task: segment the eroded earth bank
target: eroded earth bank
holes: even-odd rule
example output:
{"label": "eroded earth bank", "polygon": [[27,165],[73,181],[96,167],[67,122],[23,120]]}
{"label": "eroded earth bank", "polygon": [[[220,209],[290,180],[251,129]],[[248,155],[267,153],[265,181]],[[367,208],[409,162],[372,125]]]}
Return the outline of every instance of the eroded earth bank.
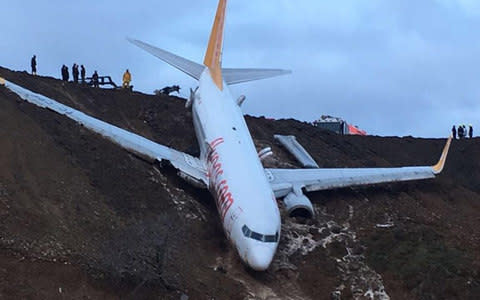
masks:
{"label": "eroded earth bank", "polygon": [[[26,103],[0,85],[0,299],[13,299],[281,299],[478,299],[480,292],[480,142],[478,138],[453,142],[444,172],[434,180],[309,193],[317,214],[314,220],[283,218],[281,243],[273,263],[267,272],[255,273],[244,267],[224,236],[213,200],[209,193],[191,187],[176,176],[174,170],[146,162],[68,119],[48,110]],[[191,153],[198,152],[190,114],[184,107],[185,100],[177,97],[162,97],[127,91],[89,88],[46,77],[32,77],[26,73],[0,68],[0,75],[6,79],[111,123],[177,149]],[[266,164],[284,167],[298,167],[294,159],[273,141],[273,134],[293,134],[322,167],[381,167],[434,164],[441,152],[445,140],[366,136],[338,136],[297,121],[246,117],[258,149],[271,145],[275,154]]]}

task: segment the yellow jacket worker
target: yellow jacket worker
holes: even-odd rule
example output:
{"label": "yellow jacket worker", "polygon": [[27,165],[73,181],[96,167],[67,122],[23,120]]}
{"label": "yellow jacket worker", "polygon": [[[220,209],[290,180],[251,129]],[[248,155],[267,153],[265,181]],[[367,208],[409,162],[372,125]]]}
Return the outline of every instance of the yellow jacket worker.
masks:
{"label": "yellow jacket worker", "polygon": [[128,69],[127,69],[123,75],[123,88],[129,88],[131,79],[131,75]]}

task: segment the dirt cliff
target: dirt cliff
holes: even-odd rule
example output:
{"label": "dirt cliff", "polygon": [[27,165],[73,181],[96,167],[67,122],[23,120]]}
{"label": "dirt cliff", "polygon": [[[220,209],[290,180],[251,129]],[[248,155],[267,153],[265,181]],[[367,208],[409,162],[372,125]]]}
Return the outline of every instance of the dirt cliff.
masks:
{"label": "dirt cliff", "polygon": [[[0,85],[0,298],[75,299],[352,299],[476,299],[480,292],[480,142],[478,138],[453,142],[444,172],[434,180],[309,193],[317,214],[314,220],[283,218],[281,242],[272,266],[266,272],[258,273],[245,268],[224,236],[212,197],[208,192],[195,189],[177,177],[174,170],[146,162],[68,119],[48,110],[27,103]],[[185,99],[155,96],[121,90],[97,89],[0,68],[0,76],[91,115],[179,150],[194,153],[198,151],[190,114],[184,107]],[[247,116],[247,122],[258,148],[270,145],[275,153],[269,164],[298,168],[294,159],[273,141],[273,134],[293,134],[322,167],[380,167],[435,164],[446,140],[387,137],[338,136],[295,120],[272,120]]]}

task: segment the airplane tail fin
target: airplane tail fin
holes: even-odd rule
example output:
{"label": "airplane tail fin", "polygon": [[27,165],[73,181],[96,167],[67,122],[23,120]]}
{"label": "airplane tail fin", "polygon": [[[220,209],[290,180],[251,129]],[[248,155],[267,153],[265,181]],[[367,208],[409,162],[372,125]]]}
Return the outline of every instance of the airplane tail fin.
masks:
{"label": "airplane tail fin", "polygon": [[198,80],[206,67],[209,69],[212,79],[219,89],[223,90],[223,81],[225,80],[226,84],[234,84],[267,78],[281,75],[291,73],[289,70],[273,69],[241,69],[223,68],[223,70],[221,65],[225,17],[226,6],[227,0],[219,0],[216,14],[209,40],[208,46],[204,60],[204,65],[199,64],[159,48],[153,46],[149,44],[138,40],[127,38],[128,41],[180,70]]}
{"label": "airplane tail fin", "polygon": [[227,0],[219,0],[216,14],[215,19],[210,36],[208,47],[206,52],[204,61],[204,65],[209,68],[211,76],[214,82],[221,91],[223,88],[223,82],[221,65],[223,42],[224,28],[225,16],[226,4]]}
{"label": "airplane tail fin", "polygon": [[256,80],[277,76],[290,73],[288,70],[274,69],[232,69],[222,68],[222,59],[223,41],[226,5],[227,0],[219,0],[216,14],[210,37],[206,54],[205,53],[204,65],[208,67],[212,78],[214,82],[221,91],[223,88],[223,79],[228,84],[233,84]]}

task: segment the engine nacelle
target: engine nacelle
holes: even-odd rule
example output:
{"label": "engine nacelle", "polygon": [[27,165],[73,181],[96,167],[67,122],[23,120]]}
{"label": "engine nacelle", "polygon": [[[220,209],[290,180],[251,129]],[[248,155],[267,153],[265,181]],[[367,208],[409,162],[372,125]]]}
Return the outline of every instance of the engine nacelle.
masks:
{"label": "engine nacelle", "polygon": [[294,217],[301,216],[299,217],[312,218],[314,215],[314,211],[313,206],[311,202],[304,194],[300,193],[290,192],[284,198],[284,203],[289,216]]}

